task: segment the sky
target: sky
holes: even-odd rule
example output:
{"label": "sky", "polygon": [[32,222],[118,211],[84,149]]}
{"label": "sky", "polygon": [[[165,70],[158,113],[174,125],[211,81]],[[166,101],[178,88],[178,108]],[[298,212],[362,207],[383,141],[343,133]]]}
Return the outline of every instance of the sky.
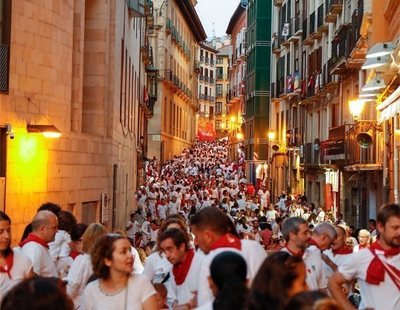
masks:
{"label": "sky", "polygon": [[225,35],[228,24],[233,14],[240,2],[239,0],[198,0],[198,4],[195,6],[198,15],[203,25],[204,30],[209,38],[213,36],[213,24],[214,22],[215,34],[218,37]]}

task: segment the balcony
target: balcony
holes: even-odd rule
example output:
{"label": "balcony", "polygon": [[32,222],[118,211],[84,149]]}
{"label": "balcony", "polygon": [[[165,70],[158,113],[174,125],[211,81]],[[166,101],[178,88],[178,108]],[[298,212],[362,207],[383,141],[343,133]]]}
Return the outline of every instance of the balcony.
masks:
{"label": "balcony", "polygon": [[200,62],[204,62],[205,57],[203,56],[205,55],[200,55]]}
{"label": "balcony", "polygon": [[210,78],[210,84],[215,84],[215,79],[214,78]]}
{"label": "balcony", "polygon": [[322,38],[322,36],[323,33],[328,33],[328,25],[326,24],[324,19],[325,17],[323,4],[321,4],[318,9],[317,14],[317,31]]}
{"label": "balcony", "polygon": [[132,18],[136,18],[145,17],[145,0],[126,0],[129,12],[129,16]]}
{"label": "balcony", "polygon": [[360,69],[365,61],[367,51],[368,47],[366,40],[360,36],[360,31],[363,20],[363,13],[364,15],[363,5],[364,1],[359,1],[358,10],[353,13],[352,17],[351,28],[351,32],[349,46],[350,51],[349,56],[346,63],[346,66],[351,69]]}
{"label": "balcony", "polygon": [[309,23],[308,32],[308,36],[307,34],[306,38],[303,43],[306,45],[313,45],[316,38],[317,40],[318,36],[318,33],[316,32],[315,13],[314,11],[310,16]]}
{"label": "balcony", "polygon": [[208,83],[210,82],[210,78],[208,76],[204,76],[204,80],[207,84]]}
{"label": "balcony", "polygon": [[210,65],[213,66],[215,65],[215,63],[214,59],[210,59]]}
{"label": "balcony", "polygon": [[279,56],[282,50],[281,41],[281,35],[279,35],[276,33],[275,32],[272,41],[272,51],[275,55]]}
{"label": "balcony", "polygon": [[307,143],[299,147],[303,149],[303,159],[301,162],[304,166],[305,168],[319,166],[321,162],[320,153],[319,148],[316,143]]}
{"label": "balcony", "polygon": [[207,56],[205,59],[205,64],[209,64],[210,60]]}
{"label": "balcony", "polygon": [[338,81],[338,77],[339,76],[330,74],[328,64],[326,64],[323,66],[322,73],[322,77],[323,91],[327,93],[335,93],[335,92],[338,88],[339,84]]}
{"label": "balcony", "polygon": [[289,28],[290,28],[289,34],[288,38],[289,37],[288,41],[291,42],[296,42],[300,40],[302,35],[302,26],[300,22],[300,15],[298,15],[290,20],[290,24]]}
{"label": "balcony", "polygon": [[286,130],[286,145],[289,147],[296,147],[300,146],[301,140],[300,128],[293,128]]}
{"label": "balcony", "polygon": [[331,74],[343,74],[347,70],[346,63],[347,58],[350,54],[350,41],[351,33],[349,25],[343,25],[337,34],[332,42],[332,57],[328,61],[328,67]]}
{"label": "balcony", "polygon": [[343,0],[327,0],[325,4],[325,21],[328,23],[335,23],[339,14],[341,14],[343,6]]}
{"label": "balcony", "polygon": [[200,100],[206,100],[206,97],[208,97],[204,94],[200,94],[199,97]]}

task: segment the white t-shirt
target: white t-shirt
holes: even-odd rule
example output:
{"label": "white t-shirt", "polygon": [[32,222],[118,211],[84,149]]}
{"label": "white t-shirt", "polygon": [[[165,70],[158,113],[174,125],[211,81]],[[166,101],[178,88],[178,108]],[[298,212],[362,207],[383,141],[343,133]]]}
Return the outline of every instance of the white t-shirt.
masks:
{"label": "white t-shirt", "polygon": [[63,230],[58,230],[55,236],[55,238],[53,242],[48,243],[49,249],[50,254],[54,261],[56,262],[59,258],[64,257],[68,257],[70,253],[70,248],[69,243],[71,242],[71,238],[69,233]]}
{"label": "white t-shirt", "polygon": [[142,304],[150,297],[156,294],[156,291],[146,276],[134,275],[129,278],[127,287],[121,291],[117,292],[114,294],[109,294],[105,293],[101,290],[99,280],[96,280],[88,284],[84,291],[81,308],[81,310],[94,310],[125,309],[133,309],[138,310],[142,309]]}
{"label": "white t-shirt", "polygon": [[203,254],[195,253],[189,270],[185,280],[181,285],[177,285],[172,271],[171,272],[171,280],[168,285],[167,290],[168,288],[168,301],[174,302],[176,300],[178,301],[178,305],[184,304],[190,301],[193,297],[193,292],[198,290],[198,277],[204,256]]}
{"label": "white t-shirt", "polygon": [[[306,282],[310,290],[322,290],[327,288],[327,280],[323,266],[323,263],[320,250],[316,246],[312,245],[306,249],[302,258],[306,266]],[[291,254],[286,247],[281,250]]]}
{"label": "white t-shirt", "polygon": [[[340,266],[348,259],[350,254],[338,254],[334,255],[331,249],[327,250],[326,249],[323,253],[335,264],[339,267]],[[327,281],[331,276],[333,273],[333,269],[329,266],[323,261],[323,265],[325,274]],[[350,294],[351,292],[351,288],[349,284],[345,284],[344,286]]]}
{"label": "white t-shirt", "polygon": [[29,274],[32,268],[32,263],[29,258],[13,250],[13,264],[10,272],[11,280],[7,273],[0,273],[0,302],[7,293],[7,292],[26,278]]}
{"label": "white t-shirt", "polygon": [[71,298],[74,302],[75,308],[79,307],[82,301],[82,295],[85,288],[88,280],[93,273],[90,255],[88,254],[84,254],[77,256],[73,262],[69,271],[66,279],[68,283],[67,284],[67,293]]}
{"label": "white t-shirt", "polygon": [[147,276],[149,280],[153,283],[161,283],[172,269],[172,265],[167,259],[163,253],[160,257],[160,253],[156,251],[147,257],[144,266],[143,274]]}
{"label": "white t-shirt", "polygon": [[179,210],[179,204],[176,200],[175,204],[174,202],[170,201],[168,205],[169,214],[177,214]]}
{"label": "white t-shirt", "polygon": [[31,261],[33,265],[33,272],[39,276],[46,277],[58,277],[58,273],[54,262],[47,248],[43,246],[36,242],[28,242],[21,248],[20,253],[28,257]]}
{"label": "white t-shirt", "polygon": [[136,274],[142,274],[144,269],[144,267],[140,259],[139,253],[138,252],[135,248],[131,246],[131,252],[133,256],[134,260],[133,272],[131,273]]}
{"label": "white t-shirt", "polygon": [[[384,281],[378,285],[374,285],[366,282],[366,272],[373,258],[373,255],[369,249],[363,249],[356,253],[350,254],[348,259],[337,269],[347,280],[350,280],[356,278],[358,281],[361,297],[362,295],[360,306],[359,304],[359,309],[371,308],[377,310],[389,310],[400,309],[400,297],[399,290],[392,280],[389,275],[385,271]],[[383,251],[376,250],[376,253],[379,259],[393,266],[398,269],[400,269],[400,254],[392,257],[385,257]]]}
{"label": "white t-shirt", "polygon": [[267,254],[263,247],[260,244],[253,240],[241,240],[241,249],[240,251],[234,248],[220,248],[213,250],[207,255],[204,258],[202,263],[200,272],[198,276],[199,281],[198,302],[198,306],[202,306],[204,304],[213,300],[214,298],[208,283],[208,277],[210,274],[210,266],[214,257],[221,253],[226,251],[230,251],[238,253],[242,255],[245,260],[247,264],[247,278],[249,281],[248,285],[250,286],[252,281],[257,273],[260,267],[264,261],[267,256]]}
{"label": "white t-shirt", "polygon": [[163,205],[161,204],[157,206],[158,214],[161,219],[166,219],[167,213],[167,209],[168,209],[166,205]]}

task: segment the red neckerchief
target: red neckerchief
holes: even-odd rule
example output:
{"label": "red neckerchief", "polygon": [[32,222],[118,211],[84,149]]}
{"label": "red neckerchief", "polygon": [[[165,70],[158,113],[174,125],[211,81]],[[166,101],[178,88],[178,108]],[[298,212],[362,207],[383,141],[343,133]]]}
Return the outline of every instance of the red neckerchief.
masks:
{"label": "red neckerchief", "polygon": [[173,265],[172,270],[175,280],[176,284],[179,285],[183,284],[189,271],[194,255],[194,250],[190,249],[187,253],[184,261],[180,263]]}
{"label": "red neckerchief", "polygon": [[349,247],[345,246],[341,247],[340,249],[336,250],[332,250],[333,255],[345,255],[353,253],[353,249]]}
{"label": "red neckerchief", "polygon": [[309,246],[314,245],[315,245],[319,250],[320,248],[317,242],[312,238],[311,237],[308,241]]}
{"label": "red neckerchief", "polygon": [[4,273],[8,273],[7,274],[10,280],[11,279],[12,279],[10,272],[12,268],[13,264],[13,253],[11,250],[10,254],[5,257],[6,264],[3,268],[3,266],[0,266],[0,272]]}
{"label": "red neckerchief", "polygon": [[73,259],[75,260],[76,257],[82,254],[81,252],[73,250],[72,251],[71,249],[70,254],[69,256]]}
{"label": "red neckerchief", "polygon": [[234,248],[238,250],[241,250],[241,240],[235,236],[229,233],[222,236],[211,245],[210,250],[210,251],[219,248]]}
{"label": "red neckerchief", "polygon": [[304,254],[304,250],[301,250],[296,253],[291,250],[287,247],[286,246],[286,250],[293,256],[296,256],[302,258]]}
{"label": "red neckerchief", "polygon": [[[366,282],[372,284],[378,285],[384,280],[385,272],[385,268],[383,264],[380,259],[376,255],[375,250],[383,251],[385,256],[394,256],[400,254],[400,248],[392,248],[388,250],[384,250],[378,242],[374,242],[368,249],[373,253],[374,257],[368,267],[366,275]],[[399,270],[393,266],[386,263],[387,266],[400,278],[400,270]]]}
{"label": "red neckerchief", "polygon": [[49,249],[48,243],[46,242],[42,239],[36,235],[32,233],[31,232],[25,240],[24,240],[19,244],[21,248],[26,244],[30,242],[35,242],[39,244],[48,249]]}

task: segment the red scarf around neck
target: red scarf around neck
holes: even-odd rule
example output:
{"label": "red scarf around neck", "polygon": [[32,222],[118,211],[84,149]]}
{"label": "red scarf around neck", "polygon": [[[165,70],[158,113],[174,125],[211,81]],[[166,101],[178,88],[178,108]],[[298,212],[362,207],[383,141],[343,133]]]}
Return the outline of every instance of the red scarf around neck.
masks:
{"label": "red scarf around neck", "polygon": [[39,244],[48,249],[49,247],[47,242],[46,242],[42,239],[33,233],[30,233],[26,239],[24,240],[19,244],[21,248],[26,244],[30,242],[35,242]]}
{"label": "red scarf around neck", "polygon": [[5,257],[6,265],[4,266],[0,266],[0,272],[3,273],[7,273],[9,279],[13,279],[12,278],[10,273],[13,265],[13,253],[11,250],[10,254]]}
{"label": "red scarf around neck", "polygon": [[175,279],[176,284],[179,285],[183,284],[189,271],[194,255],[194,251],[195,250],[191,249],[186,253],[186,257],[183,262],[173,265],[172,271]]}
{"label": "red scarf around neck", "polygon": [[345,255],[353,253],[353,249],[349,247],[345,246],[341,247],[340,249],[336,250],[332,250],[332,253],[335,255]]}
{"label": "red scarf around neck", "polygon": [[309,246],[315,245],[313,246],[316,246],[319,250],[320,248],[317,242],[312,238],[311,237],[308,241]]}
{"label": "red scarf around neck", "polygon": [[69,256],[73,259],[75,260],[76,257],[82,254],[81,252],[73,250],[72,251],[71,249],[70,254]]}
{"label": "red scarf around neck", "polygon": [[222,236],[211,245],[210,250],[210,251],[219,248],[234,248],[240,251],[241,249],[241,240],[235,236],[229,233]]}
{"label": "red scarf around neck", "polygon": [[298,252],[294,252],[287,247],[286,246],[287,251],[293,256],[296,256],[302,258],[304,254],[305,251],[303,250],[299,250]]}
{"label": "red scarf around neck", "polygon": [[[369,249],[372,253],[374,257],[368,267],[366,277],[366,282],[371,284],[378,285],[384,280],[385,274],[385,268],[381,260],[377,257],[375,252],[376,250],[383,251],[385,256],[392,256],[400,254],[400,248],[392,248],[385,251],[378,242],[376,242],[370,246]],[[386,263],[387,266],[400,278],[400,270],[399,270],[393,266]]]}

